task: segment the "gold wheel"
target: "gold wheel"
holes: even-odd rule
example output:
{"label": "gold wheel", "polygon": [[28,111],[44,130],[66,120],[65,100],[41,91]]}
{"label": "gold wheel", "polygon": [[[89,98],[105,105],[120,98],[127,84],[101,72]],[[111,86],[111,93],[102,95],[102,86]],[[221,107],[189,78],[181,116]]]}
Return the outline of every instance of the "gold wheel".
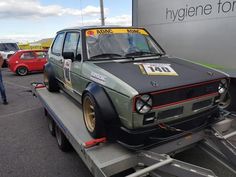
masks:
{"label": "gold wheel", "polygon": [[84,118],[87,129],[92,133],[93,131],[94,133],[96,120],[95,115],[95,110],[94,105],[91,99],[92,98],[89,98],[88,96],[84,98],[83,108],[84,114]]}

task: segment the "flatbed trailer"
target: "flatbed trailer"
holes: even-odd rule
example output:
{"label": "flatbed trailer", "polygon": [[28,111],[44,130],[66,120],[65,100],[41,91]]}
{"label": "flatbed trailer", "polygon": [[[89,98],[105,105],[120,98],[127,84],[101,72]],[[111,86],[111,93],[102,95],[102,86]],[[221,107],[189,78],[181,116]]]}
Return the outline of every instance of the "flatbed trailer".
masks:
{"label": "flatbed trailer", "polygon": [[[212,128],[207,130],[203,130],[167,143],[147,150],[137,151],[131,151],[116,143],[112,143],[104,141],[100,141],[92,140],[84,125],[81,106],[64,93],[65,92],[53,93],[49,92],[41,83],[33,86],[32,90],[35,96],[39,98],[49,119],[54,122],[56,127],[59,128],[78,154],[90,171],[95,177],[125,176],[129,177],[148,176],[160,177],[161,176],[176,176],[185,177],[189,176],[194,177],[213,177],[217,175],[212,170],[204,168],[172,158],[173,154],[183,151],[191,147],[196,146],[203,150],[224,166],[232,176],[236,176],[236,143],[228,139],[232,139],[236,140],[236,132],[233,126],[229,128],[228,133],[223,134],[217,130],[227,125],[223,122],[219,123]],[[224,116],[233,117],[229,112],[222,116],[222,121],[225,121]],[[230,120],[232,125],[235,120],[232,117]],[[93,145],[87,146],[89,142],[95,142]]]}

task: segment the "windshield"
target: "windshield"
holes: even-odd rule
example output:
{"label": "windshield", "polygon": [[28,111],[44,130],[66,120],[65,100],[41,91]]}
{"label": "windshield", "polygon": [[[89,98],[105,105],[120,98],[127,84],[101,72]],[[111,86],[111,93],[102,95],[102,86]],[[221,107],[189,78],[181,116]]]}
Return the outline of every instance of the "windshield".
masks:
{"label": "windshield", "polygon": [[125,29],[102,29],[86,30],[86,45],[87,49],[88,59],[97,60],[102,59],[127,58],[143,57],[150,56],[162,55],[163,53],[162,51],[155,43],[145,30],[141,29]]}
{"label": "windshield", "polygon": [[19,50],[19,49],[16,43],[0,43],[0,51],[15,51]]}

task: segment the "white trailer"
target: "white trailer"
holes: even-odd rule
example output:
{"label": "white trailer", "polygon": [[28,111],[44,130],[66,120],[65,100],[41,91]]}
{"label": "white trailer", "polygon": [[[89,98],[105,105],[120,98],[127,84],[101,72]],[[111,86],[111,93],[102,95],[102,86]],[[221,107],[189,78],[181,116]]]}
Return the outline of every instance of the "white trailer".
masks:
{"label": "white trailer", "polygon": [[232,78],[230,91],[231,103],[230,110],[236,111],[236,31],[236,0],[133,0],[132,19],[133,26],[145,27],[154,37],[166,51],[168,55],[172,55],[206,65],[224,71]]}
{"label": "white trailer", "polygon": [[236,137],[236,124],[231,122],[236,122],[235,117],[228,112],[222,112],[222,116],[217,119],[219,122],[209,129],[199,131],[192,134],[189,134],[173,141],[154,147],[140,151],[131,151],[114,142],[106,142],[104,138],[90,141],[92,140],[84,125],[81,106],[70,97],[68,97],[64,92],[54,93],[48,92],[43,84],[33,84],[34,86],[32,90],[35,96],[39,98],[45,110],[45,114],[47,115],[49,129],[51,134],[56,136],[59,147],[63,150],[67,150],[69,143],[74,148],[88,168],[95,177],[116,177],[120,176],[135,177],[143,176],[158,177],[162,176],[166,177],[171,176],[175,176],[184,177],[188,176],[195,177],[214,177],[217,175],[211,170],[172,158],[174,154],[194,146],[204,151],[210,157],[222,165],[227,172],[227,176],[236,176],[236,145],[235,141]]}

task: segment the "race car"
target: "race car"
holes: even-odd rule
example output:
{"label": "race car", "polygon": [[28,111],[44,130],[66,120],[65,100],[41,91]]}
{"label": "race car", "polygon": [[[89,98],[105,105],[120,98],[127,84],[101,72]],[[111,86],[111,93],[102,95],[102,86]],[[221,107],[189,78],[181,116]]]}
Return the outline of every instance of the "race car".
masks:
{"label": "race car", "polygon": [[45,67],[44,76],[44,82],[49,91],[56,92],[61,89],[63,90],[82,105],[84,122],[88,131],[93,138],[106,137],[112,141],[116,141],[125,146],[131,149],[138,149],[169,141],[195,131],[199,131],[213,122],[219,117],[219,103],[221,98],[227,91],[229,84],[229,80],[226,75],[218,71],[203,66],[184,59],[169,57],[158,43],[154,39],[147,30],[143,28],[127,27],[93,26],[95,27],[78,27],[65,29],[58,32],[48,53],[48,62]]}

